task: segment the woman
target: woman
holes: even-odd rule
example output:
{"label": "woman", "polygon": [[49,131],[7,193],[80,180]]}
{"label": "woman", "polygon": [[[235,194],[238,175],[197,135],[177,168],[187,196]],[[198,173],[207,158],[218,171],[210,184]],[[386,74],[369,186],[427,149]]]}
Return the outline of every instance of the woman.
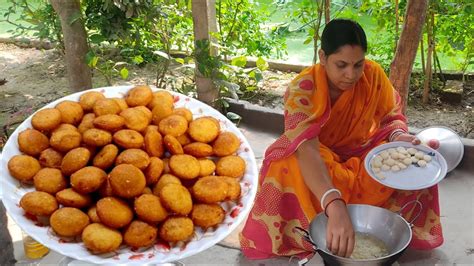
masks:
{"label": "woman", "polygon": [[[335,254],[346,257],[351,255],[354,245],[354,231],[345,203],[357,203],[374,205],[397,211],[407,202],[417,199],[423,203],[422,214],[415,222],[411,247],[421,249],[432,249],[442,244],[443,240],[439,216],[438,191],[437,186],[418,191],[398,191],[382,185],[371,178],[364,169],[363,161],[366,154],[376,146],[389,141],[404,141],[420,144],[419,140],[407,132],[406,118],[401,112],[400,99],[381,67],[376,63],[364,58],[367,48],[366,35],[358,23],[349,20],[335,19],[326,25],[321,38],[320,63],[304,70],[291,82],[285,96],[285,133],[267,149],[261,171],[256,201],[240,237],[241,246],[244,254],[251,259],[262,259],[274,256],[311,255],[311,248],[293,229],[297,226],[307,228],[315,215],[324,211],[328,217],[327,236],[327,248]],[[410,219],[414,210],[410,210],[405,216]]]}

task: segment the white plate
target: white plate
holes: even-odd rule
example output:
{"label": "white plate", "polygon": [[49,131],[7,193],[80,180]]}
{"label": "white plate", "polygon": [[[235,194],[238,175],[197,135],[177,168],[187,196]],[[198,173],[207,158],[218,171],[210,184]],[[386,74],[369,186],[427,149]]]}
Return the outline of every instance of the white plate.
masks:
{"label": "white plate", "polygon": [[[199,101],[181,94],[169,91],[175,96],[175,107],[188,107],[192,112],[195,118],[202,116],[212,116],[219,119],[222,131],[231,131],[241,139],[241,146],[237,152],[246,162],[247,166],[245,174],[241,181],[242,194],[238,203],[226,202],[221,204],[226,211],[225,220],[216,229],[205,232],[200,228],[196,227],[194,238],[186,245],[182,246],[168,247],[162,244],[156,244],[147,249],[132,250],[124,245],[116,252],[99,255],[92,254],[85,247],[82,242],[66,242],[58,238],[49,227],[38,226],[24,215],[24,211],[18,205],[21,198],[26,192],[33,191],[34,187],[23,186],[9,174],[7,164],[11,157],[20,153],[17,141],[19,132],[31,127],[31,116],[22,123],[12,134],[4,147],[0,166],[1,184],[3,191],[3,202],[8,212],[17,224],[28,234],[49,248],[66,256],[85,261],[103,264],[118,264],[125,263],[129,264],[162,263],[175,261],[203,251],[221,241],[233,231],[246,217],[250,211],[256,195],[258,178],[258,173],[254,154],[247,140],[235,125],[218,111]],[[106,97],[123,97],[132,86],[118,86],[93,89],[91,90],[103,92]],[[44,106],[43,108],[51,108],[55,106],[61,101],[67,100],[78,101],[80,96],[84,91],[64,97]]]}
{"label": "white plate", "polygon": [[[406,142],[390,142],[376,147],[369,152],[365,158],[364,164],[366,170],[371,177],[378,182],[388,187],[403,190],[418,190],[430,187],[438,183],[446,176],[447,170],[447,165],[445,160],[441,154],[432,148],[422,145],[416,145]],[[383,151],[392,148],[396,148],[401,146],[406,148],[410,148],[412,147],[418,150],[422,151],[426,154],[431,155],[432,160],[428,163],[426,167],[418,167],[413,164],[404,169],[397,172],[385,171],[380,172],[386,179],[382,179],[378,178],[376,173],[373,172],[370,163],[372,159]]]}

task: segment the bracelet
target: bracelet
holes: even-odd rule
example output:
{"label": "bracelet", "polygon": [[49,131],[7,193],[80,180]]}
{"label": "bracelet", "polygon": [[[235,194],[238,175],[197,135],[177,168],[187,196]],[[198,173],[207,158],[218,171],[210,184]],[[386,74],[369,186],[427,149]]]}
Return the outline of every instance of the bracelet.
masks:
{"label": "bracelet", "polygon": [[332,203],[336,201],[342,201],[346,206],[346,203],[344,199],[340,198],[335,198],[333,199],[326,204],[324,211],[326,217],[328,217],[327,212],[327,207]]}
{"label": "bracelet", "polygon": [[401,134],[407,133],[404,130],[400,129],[395,129],[389,136],[388,140],[390,141],[388,142],[392,142],[395,137]]}
{"label": "bracelet", "polygon": [[322,210],[325,210],[324,203],[325,199],[329,194],[333,192],[337,192],[341,198],[342,196],[342,195],[340,191],[337,189],[333,188],[328,190],[323,194],[323,195],[320,202]]}

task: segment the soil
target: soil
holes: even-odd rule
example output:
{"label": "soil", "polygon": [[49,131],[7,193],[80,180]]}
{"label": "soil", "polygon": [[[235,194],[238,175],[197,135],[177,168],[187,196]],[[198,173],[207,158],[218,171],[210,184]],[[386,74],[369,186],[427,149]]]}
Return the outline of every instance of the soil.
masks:
{"label": "soil", "polygon": [[[20,48],[14,45],[0,43],[0,149],[6,141],[10,133],[27,117],[37,109],[54,100],[74,92],[69,90],[63,59],[55,50],[40,50],[33,48]],[[440,102],[437,97],[433,97],[432,104],[423,106],[419,104],[419,92],[412,93],[412,99],[407,112],[410,126],[418,128],[439,125],[450,127],[463,137],[474,138],[474,112],[472,108],[474,101],[474,82],[465,84],[462,104],[456,105],[451,105]],[[265,79],[261,90],[244,99],[256,104],[282,110],[282,96],[289,82],[297,73],[284,73],[277,71],[266,71],[264,75]],[[153,66],[140,67],[134,66],[129,66],[129,79],[125,81],[117,77],[112,79],[112,85],[141,84],[145,83],[154,84],[156,74]],[[105,78],[97,74],[93,78],[93,87],[99,87],[108,86]],[[175,84],[183,84],[176,81],[178,76],[186,79],[184,73],[173,67],[168,80],[175,80]]]}

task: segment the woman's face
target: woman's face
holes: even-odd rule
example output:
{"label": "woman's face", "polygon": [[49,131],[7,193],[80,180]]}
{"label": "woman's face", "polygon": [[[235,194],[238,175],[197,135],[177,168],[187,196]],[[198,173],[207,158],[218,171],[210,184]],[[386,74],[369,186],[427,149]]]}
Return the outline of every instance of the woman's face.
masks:
{"label": "woman's face", "polygon": [[326,56],[323,50],[319,50],[320,63],[325,67],[331,87],[337,89],[344,91],[353,88],[355,84],[362,76],[365,62],[365,54],[361,46],[355,45],[345,45],[340,47],[338,51],[328,56]]}

